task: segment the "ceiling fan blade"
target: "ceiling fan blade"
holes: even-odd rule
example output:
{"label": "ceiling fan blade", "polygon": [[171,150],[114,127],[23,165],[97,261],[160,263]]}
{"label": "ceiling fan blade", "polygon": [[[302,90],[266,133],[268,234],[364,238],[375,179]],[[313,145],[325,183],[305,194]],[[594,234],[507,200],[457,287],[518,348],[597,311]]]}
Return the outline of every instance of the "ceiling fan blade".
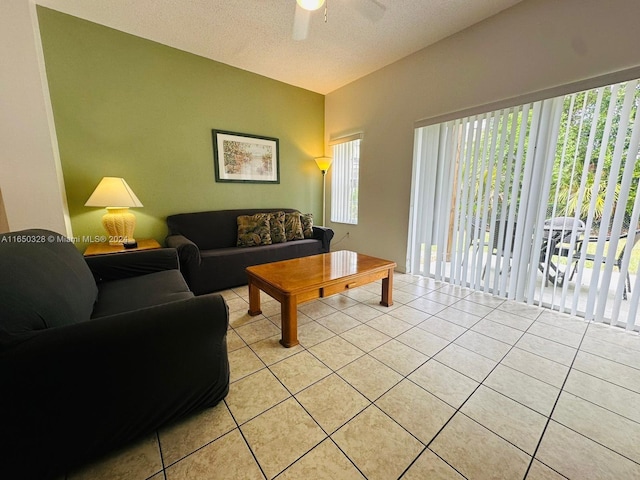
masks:
{"label": "ceiling fan blade", "polygon": [[308,37],[309,26],[311,15],[311,11],[304,9],[296,2],[296,8],[294,18],[292,37],[295,40],[304,40]]}
{"label": "ceiling fan blade", "polygon": [[364,16],[373,22],[379,21],[383,16],[387,8],[377,0],[351,0],[350,4],[351,3],[354,8]]}

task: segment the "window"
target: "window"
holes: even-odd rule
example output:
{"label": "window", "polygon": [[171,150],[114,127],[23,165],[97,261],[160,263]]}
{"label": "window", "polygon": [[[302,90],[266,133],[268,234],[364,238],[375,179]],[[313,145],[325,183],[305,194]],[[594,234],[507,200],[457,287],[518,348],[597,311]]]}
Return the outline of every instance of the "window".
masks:
{"label": "window", "polygon": [[339,143],[333,145],[332,185],[331,192],[331,221],[336,223],[357,224],[358,220],[358,198],[359,176],[360,138],[354,140],[350,140]]}
{"label": "window", "polygon": [[640,254],[640,169],[640,81],[634,80],[565,96],[419,128],[415,132],[414,165],[409,247],[410,271],[514,300],[542,306],[639,331],[640,282],[636,279]]}

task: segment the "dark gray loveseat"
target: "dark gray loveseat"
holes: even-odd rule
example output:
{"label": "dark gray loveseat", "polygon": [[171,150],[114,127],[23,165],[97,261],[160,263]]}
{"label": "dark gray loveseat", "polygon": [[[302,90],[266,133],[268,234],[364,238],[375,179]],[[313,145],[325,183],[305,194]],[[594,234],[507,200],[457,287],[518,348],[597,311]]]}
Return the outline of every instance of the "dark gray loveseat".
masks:
{"label": "dark gray loveseat", "polygon": [[167,246],[177,248],[180,260],[180,268],[192,291],[198,295],[247,284],[246,267],[250,266],[329,252],[334,232],[329,228],[313,226],[313,238],[249,247],[237,247],[238,228],[237,223],[237,216],[282,211],[289,213],[297,211],[293,209],[270,208],[268,209],[239,209],[177,214],[166,217],[169,233],[166,239]]}
{"label": "dark gray loveseat", "polygon": [[221,295],[193,296],[179,271],[176,250],[162,249],[83,258],[74,245],[56,233],[44,230],[27,230],[0,235],[0,461],[3,478],[48,478],[153,431],[165,423],[221,401],[228,392],[229,372],[226,344],[229,311]]}

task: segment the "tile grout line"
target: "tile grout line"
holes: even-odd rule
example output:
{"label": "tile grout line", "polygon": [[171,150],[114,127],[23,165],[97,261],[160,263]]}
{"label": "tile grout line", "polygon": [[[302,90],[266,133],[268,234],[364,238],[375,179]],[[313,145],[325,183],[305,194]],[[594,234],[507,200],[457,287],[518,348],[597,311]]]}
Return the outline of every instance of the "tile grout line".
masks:
{"label": "tile grout line", "polygon": [[[536,458],[537,453],[545,436],[547,429],[552,419],[552,417],[561,396],[564,391],[565,386],[571,372],[576,359],[589,328],[592,322],[588,321],[585,329],[583,333],[579,344],[576,348],[576,351],[573,357],[571,364],[568,369],[555,401],[545,423],[545,425],[541,433],[535,449],[531,457],[531,460],[523,478],[526,479]],[[541,463],[555,471],[553,468],[538,460]]]}
{"label": "tile grout line", "polygon": [[[243,423],[243,425],[290,399],[293,399],[315,423],[325,435],[323,439],[300,456],[273,477],[274,479],[283,474],[288,469],[295,464],[328,439],[330,440],[341,450],[331,437],[332,434],[328,434],[313,416],[301,403],[296,396],[282,381],[260,357],[253,349],[251,349],[260,359],[265,365],[266,369],[270,372],[289,394],[289,397],[279,402]],[[332,372],[332,373],[314,382],[301,390],[299,393],[309,388],[335,373],[337,375],[335,371],[310,352],[307,347],[301,345],[303,350],[290,356],[271,364],[274,365],[294,357],[304,352],[309,353]],[[260,468],[265,478],[268,478],[263,470],[254,453],[254,452],[236,420],[237,428],[241,433],[246,444]],[[350,458],[343,452],[345,456],[359,472],[360,470]],[[361,412],[357,414],[342,425],[338,429],[350,421]],[[311,319],[315,322],[317,320]],[[347,382],[349,386],[353,387]]]}
{"label": "tile grout line", "polygon": [[[240,425],[228,404],[225,397],[223,401],[233,420],[236,425],[236,428],[241,436],[246,446],[250,453],[263,476],[266,480],[268,478],[259,462],[244,433],[240,427]],[[222,436],[226,435],[231,432],[228,432],[217,438],[222,438]]]}
{"label": "tile grout line", "polygon": [[254,460],[260,471],[265,479],[269,478],[266,474],[262,466],[258,460],[245,435],[239,425],[238,424],[237,428],[240,435],[241,435],[244,442],[246,446]]}
{"label": "tile grout line", "polygon": [[[477,382],[476,380],[472,379],[478,383],[478,384],[462,403],[456,408],[454,412],[451,416],[442,426],[425,446],[425,447],[421,452],[409,465],[403,472],[401,476],[405,475],[408,471],[422,455],[425,451],[429,449],[431,451],[444,461],[448,465],[457,472],[460,473],[455,467],[445,460],[440,457],[436,452],[430,449],[430,446],[433,442],[438,436],[458,413],[464,415],[461,411],[462,408],[467,402],[484,383],[484,382],[491,374],[508,354],[515,347],[515,343],[511,347],[496,364],[491,370],[484,378],[481,382]],[[465,332],[462,333],[448,344],[436,353],[431,359],[438,362],[438,360],[434,358],[435,356],[454,342],[458,338],[463,335],[472,328],[478,323],[499,307],[499,304],[490,311],[482,317],[472,325],[466,328]],[[483,425],[477,422],[473,419],[465,415],[468,418],[473,421],[477,423],[495,435],[497,434],[489,429]],[[463,375],[468,376],[454,369],[453,370]],[[519,338],[520,338],[527,332],[525,330]],[[418,386],[422,388],[429,393],[433,394],[419,385]],[[449,368],[447,365],[443,364]],[[502,437],[498,435],[501,438],[504,438]],[[447,405],[449,405],[446,401]],[[410,379],[407,380],[411,381]]]}
{"label": "tile grout line", "polygon": [[[599,404],[589,399],[575,393],[567,392],[569,394],[586,402],[596,406],[606,411],[638,425],[640,426],[640,421],[632,418],[624,414],[620,413],[605,406]],[[576,371],[599,380],[608,384],[625,390],[633,394],[640,396],[640,392],[634,391],[623,386],[618,385],[605,379],[600,378],[583,371],[575,367],[575,371]],[[636,463],[640,463],[640,461],[632,460]]]}
{"label": "tile grout line", "polygon": [[[161,463],[162,467],[162,471],[164,480],[167,480],[167,477],[165,464],[164,457],[162,449],[162,444],[160,439],[159,430],[156,430],[155,435],[156,433],[156,440],[158,444],[158,448],[159,450]],[[157,474],[157,473],[153,475],[150,478]]]}
{"label": "tile grout line", "polygon": [[[307,386],[295,394],[286,386],[274,372],[271,372],[281,384],[289,393],[290,397],[278,403],[278,405],[291,398],[299,405],[325,435],[325,438],[319,442],[299,457],[273,477],[274,479],[283,474],[289,468],[306,456],[324,441],[329,440],[340,450],[354,467],[361,473],[360,469],[336,443],[331,437],[334,433],[352,420],[364,410],[364,409],[359,412],[337,428],[333,433],[329,433],[322,427],[311,413],[299,400],[296,395],[308,389],[334,374],[335,374],[352,388],[354,387],[339,376],[337,372],[323,362],[305,347],[303,345],[303,351],[307,352],[331,371],[331,373]],[[274,363],[274,365],[293,357],[303,352],[300,352],[278,362]],[[372,405],[371,401],[363,395],[367,400],[369,404],[365,409]],[[264,411],[266,412],[276,405]],[[266,367],[271,371],[269,366]]]}

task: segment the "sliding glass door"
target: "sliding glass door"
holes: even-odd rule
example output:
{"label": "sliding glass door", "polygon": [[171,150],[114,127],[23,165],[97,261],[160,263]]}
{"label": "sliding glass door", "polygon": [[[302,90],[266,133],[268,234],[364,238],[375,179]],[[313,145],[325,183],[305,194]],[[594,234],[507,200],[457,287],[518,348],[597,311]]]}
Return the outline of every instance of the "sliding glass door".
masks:
{"label": "sliding glass door", "polygon": [[515,300],[549,307],[599,321],[612,322],[635,328],[640,289],[635,287],[640,252],[639,231],[640,201],[636,195],[640,178],[639,142],[640,138],[640,120],[636,121],[640,92],[637,80],[416,129],[409,248],[409,269],[412,273],[429,276]]}

